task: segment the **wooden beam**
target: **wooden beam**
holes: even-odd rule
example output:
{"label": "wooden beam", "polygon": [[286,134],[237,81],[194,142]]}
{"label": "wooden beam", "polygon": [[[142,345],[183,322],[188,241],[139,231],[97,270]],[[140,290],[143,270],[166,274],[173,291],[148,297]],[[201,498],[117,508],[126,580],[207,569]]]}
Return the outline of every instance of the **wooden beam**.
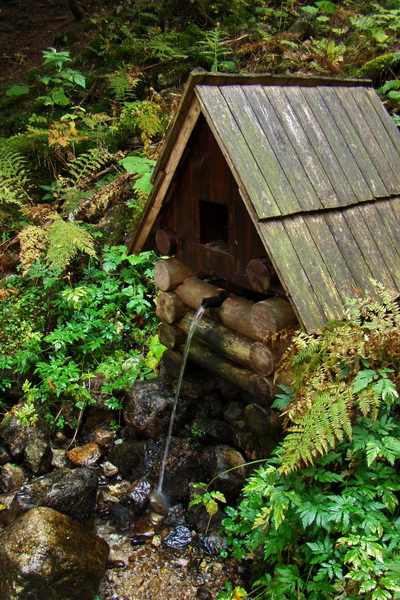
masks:
{"label": "wooden beam", "polygon": [[138,253],[140,252],[149,234],[158,215],[175,172],[191,134],[196,124],[201,111],[199,103],[195,97],[189,109],[185,120],[181,128],[174,144],[170,152],[168,160],[163,171],[158,173],[158,179],[155,184],[147,206],[143,214],[139,228],[135,236],[133,243],[128,252]]}

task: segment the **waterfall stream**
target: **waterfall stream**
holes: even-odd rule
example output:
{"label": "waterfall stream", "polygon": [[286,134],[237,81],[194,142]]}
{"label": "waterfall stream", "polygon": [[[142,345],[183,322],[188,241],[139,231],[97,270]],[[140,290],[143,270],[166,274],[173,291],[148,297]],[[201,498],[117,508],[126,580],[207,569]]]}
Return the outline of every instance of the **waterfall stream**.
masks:
{"label": "waterfall stream", "polygon": [[162,494],[162,490],[165,472],[166,463],[168,456],[172,433],[173,426],[183,378],[191,341],[192,337],[197,325],[207,307],[202,304],[198,309],[191,323],[186,342],[183,355],[183,359],[178,379],[168,430],[165,446],[162,464],[157,487],[157,493]]}

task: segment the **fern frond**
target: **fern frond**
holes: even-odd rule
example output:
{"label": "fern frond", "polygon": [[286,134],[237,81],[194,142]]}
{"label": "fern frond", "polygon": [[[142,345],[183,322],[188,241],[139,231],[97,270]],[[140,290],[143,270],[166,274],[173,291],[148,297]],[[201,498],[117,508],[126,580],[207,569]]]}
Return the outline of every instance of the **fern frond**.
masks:
{"label": "fern frond", "polygon": [[93,148],[86,152],[83,153],[73,160],[68,163],[68,169],[75,186],[79,187],[83,187],[87,179],[89,179],[108,162],[109,162],[112,156],[106,148]]}
{"label": "fern frond", "polygon": [[141,78],[136,76],[132,72],[122,67],[119,70],[111,74],[107,75],[107,78],[112,92],[117,101],[127,101],[133,99],[135,96],[135,90]]}
{"label": "fern frond", "polygon": [[46,250],[47,246],[47,232],[43,227],[31,225],[33,226],[28,226],[21,231],[18,236],[20,245],[20,260],[23,266],[26,268],[35,263],[38,259],[42,257]]}
{"label": "fern frond", "polygon": [[344,384],[340,386],[332,386],[325,391],[317,393],[313,399],[311,408],[296,419],[288,430],[282,448],[282,463],[281,472],[285,474],[289,473],[300,466],[311,464],[320,456],[324,454],[338,443],[343,440],[345,435],[351,437],[351,429],[350,408],[353,404],[352,396]]}
{"label": "fern frond", "polygon": [[46,261],[50,264],[64,269],[71,261],[78,252],[83,252],[93,257],[97,257],[94,248],[93,240],[88,232],[83,229],[75,222],[68,222],[58,218],[48,229],[47,235],[48,243],[48,247]]}
{"label": "fern frond", "polygon": [[21,205],[27,202],[31,202],[31,199],[26,189],[28,185],[28,176],[26,170],[26,162],[23,156],[16,150],[4,145],[0,149],[0,203]]}

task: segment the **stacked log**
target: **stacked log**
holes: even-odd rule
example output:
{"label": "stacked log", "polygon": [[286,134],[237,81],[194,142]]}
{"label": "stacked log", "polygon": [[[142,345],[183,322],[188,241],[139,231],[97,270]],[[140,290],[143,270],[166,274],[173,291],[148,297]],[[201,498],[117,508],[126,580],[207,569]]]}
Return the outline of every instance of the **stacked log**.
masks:
{"label": "stacked log", "polygon": [[[277,391],[277,387],[274,381],[274,374],[277,364],[289,345],[296,318],[295,314],[288,301],[280,297],[273,297],[257,302],[229,293],[227,298],[219,308],[206,309],[202,318],[197,324],[189,350],[189,360],[217,376],[232,383],[237,387],[251,394],[258,402],[269,403]],[[160,340],[168,349],[164,354],[164,363],[173,376],[177,377],[181,364],[184,344],[196,311],[202,303],[203,299],[217,296],[225,290],[199,278],[190,267],[181,263],[174,258],[160,260],[155,267],[155,282],[160,291],[157,303],[157,316],[161,322],[159,333]]]}

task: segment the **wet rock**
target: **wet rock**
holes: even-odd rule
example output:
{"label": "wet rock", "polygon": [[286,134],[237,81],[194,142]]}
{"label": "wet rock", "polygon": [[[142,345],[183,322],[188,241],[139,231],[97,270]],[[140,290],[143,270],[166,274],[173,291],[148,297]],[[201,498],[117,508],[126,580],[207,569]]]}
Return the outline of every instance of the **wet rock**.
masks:
{"label": "wet rock", "polygon": [[24,461],[27,467],[35,474],[43,474],[47,472],[51,466],[52,456],[52,452],[47,435],[40,431],[33,429],[27,437],[27,443],[24,452]]}
{"label": "wet rock", "polygon": [[109,430],[101,428],[97,428],[94,432],[92,441],[102,447],[110,447],[115,437],[115,433]]}
{"label": "wet rock", "polygon": [[198,547],[203,551],[212,556],[219,556],[221,550],[227,548],[226,540],[222,536],[216,535],[211,535],[209,536],[199,533],[197,537]]}
{"label": "wet rock", "polygon": [[29,435],[35,428],[28,426],[24,427],[14,414],[10,413],[5,416],[0,426],[0,436],[6,445],[13,458],[22,458],[27,442]]}
{"label": "wet rock", "polygon": [[[134,431],[144,437],[149,439],[156,440],[166,435],[168,430],[174,398],[169,387],[161,379],[150,380],[152,381],[136,382],[130,392],[129,397],[124,410],[124,418],[127,425]],[[187,417],[192,406],[193,399],[182,396],[179,400],[177,407],[174,429],[178,429]]]}
{"label": "wet rock", "polygon": [[229,423],[234,426],[243,419],[243,403],[239,400],[233,400],[226,405],[223,412],[224,419]]}
{"label": "wet rock", "polygon": [[[185,500],[189,495],[189,483],[192,481],[202,481],[204,478],[204,471],[200,462],[199,454],[193,450],[188,442],[179,438],[172,438],[166,463],[162,492],[168,499],[170,503],[176,503]],[[150,476],[152,480],[156,481],[161,467],[161,456],[160,454],[159,462],[151,472]]]}
{"label": "wet rock", "polygon": [[104,474],[107,477],[111,477],[117,474],[119,470],[118,467],[113,464],[109,461],[105,461],[102,466]]}
{"label": "wet rock", "polygon": [[52,456],[51,465],[52,466],[58,469],[62,468],[66,468],[70,466],[71,464],[66,455],[67,454],[67,450],[61,449],[53,448],[52,452]]}
{"label": "wet rock", "polygon": [[151,508],[154,512],[160,515],[164,515],[168,512],[168,508],[166,500],[160,493],[156,492],[152,492],[149,496],[149,500]]}
{"label": "wet rock", "polygon": [[232,444],[234,437],[234,429],[226,422],[218,419],[204,418],[197,418],[192,425],[192,430],[204,432],[203,436],[210,444],[213,440],[221,443]]}
{"label": "wet rock", "polygon": [[134,483],[128,497],[129,499],[129,504],[134,512],[138,513],[144,509],[147,505],[150,499],[150,495],[152,490],[152,487],[149,481],[143,479]]}
{"label": "wet rock", "polygon": [[263,457],[260,448],[258,441],[256,437],[252,432],[239,429],[234,429],[234,435],[233,440],[234,444],[244,455],[247,461],[257,460]]}
{"label": "wet rock", "polygon": [[0,465],[4,465],[5,464],[11,460],[11,456],[3,445],[0,445]]}
{"label": "wet rock", "polygon": [[276,412],[267,406],[263,406],[253,403],[246,406],[244,410],[244,417],[247,427],[255,434],[260,448],[260,452],[263,457],[267,458],[275,448],[279,440],[282,430],[282,420]]}
{"label": "wet rock", "polygon": [[168,428],[173,401],[173,397],[170,390],[162,380],[151,380],[153,381],[138,382],[133,386],[124,410],[124,418],[126,423],[135,431],[147,438],[156,439],[165,434]]}
{"label": "wet rock", "polygon": [[213,597],[211,591],[205,586],[201,586],[197,588],[196,594],[196,598],[199,600],[213,600]]}
{"label": "wet rock", "polygon": [[21,466],[10,464],[12,463],[7,463],[0,468],[0,491],[7,493],[9,493],[17,490],[23,485],[27,478],[26,474],[24,470]]}
{"label": "wet rock", "polygon": [[115,445],[110,451],[106,458],[119,469],[119,472],[124,479],[128,479],[132,481],[136,480],[142,477],[145,472],[146,444],[145,442],[141,441],[140,442],[127,440]]}
{"label": "wet rock", "polygon": [[156,532],[154,524],[150,520],[146,518],[142,518],[136,522],[134,526],[128,534],[128,538],[133,546],[140,545],[144,544],[148,542],[152,539]]}
{"label": "wet rock", "polygon": [[11,506],[14,496],[13,494],[5,494],[0,496],[0,504],[2,507],[0,511],[0,526],[4,526],[8,525],[12,522],[13,518],[11,508]]}
{"label": "wet rock", "polygon": [[165,547],[176,549],[180,549],[184,548],[192,543],[192,536],[190,531],[187,527],[179,525],[163,538],[162,543]]}
{"label": "wet rock", "polygon": [[208,473],[210,479],[217,478],[213,484],[213,488],[222,492],[228,500],[233,500],[237,498],[244,484],[245,478],[245,470],[243,466],[245,462],[243,455],[238,451],[227,445],[219,445],[206,448],[202,453],[203,463]]}
{"label": "wet rock", "polygon": [[89,443],[83,446],[78,446],[74,448],[67,452],[67,457],[74,465],[82,467],[88,467],[94,465],[98,462],[102,455],[102,451],[99,445],[95,443]]}
{"label": "wet rock", "polygon": [[111,504],[109,514],[110,523],[120,531],[126,531],[130,530],[133,526],[135,521],[135,516],[133,512],[126,506],[122,505],[122,504],[118,502]]}
{"label": "wet rock", "polygon": [[96,473],[88,468],[78,468],[73,470],[65,469],[57,470],[38,478],[31,483],[22,487],[14,497],[12,507],[15,516],[27,511],[33,507],[44,506],[51,508],[80,522],[84,523],[92,519],[96,504],[96,498],[98,481]]}
{"label": "wet rock", "polygon": [[167,514],[165,518],[164,523],[166,527],[175,527],[179,525],[186,525],[186,517],[185,510],[182,504],[177,504],[168,509]]}
{"label": "wet rock", "polygon": [[6,528],[0,535],[0,597],[9,600],[92,600],[97,591],[104,572],[109,552],[107,543],[75,521],[49,508],[39,507],[31,510]]}

